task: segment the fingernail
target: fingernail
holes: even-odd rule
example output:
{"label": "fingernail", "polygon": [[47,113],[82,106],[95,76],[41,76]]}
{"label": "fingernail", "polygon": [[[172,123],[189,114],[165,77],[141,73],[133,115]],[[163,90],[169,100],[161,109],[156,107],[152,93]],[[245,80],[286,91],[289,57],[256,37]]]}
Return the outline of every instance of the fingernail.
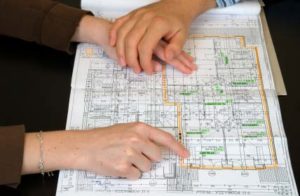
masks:
{"label": "fingernail", "polygon": [[185,158],[188,158],[190,155],[189,151],[187,150],[185,150],[184,155]]}
{"label": "fingernail", "polygon": [[119,60],[121,65],[124,66],[126,66],[126,62],[124,58],[125,57],[121,57]]}
{"label": "fingernail", "polygon": [[160,63],[156,62],[154,64],[154,68],[155,72],[161,72],[162,70],[162,65]]}
{"label": "fingernail", "polygon": [[137,74],[138,74],[142,71],[139,69],[134,69],[133,71]]}
{"label": "fingernail", "polygon": [[185,149],[182,153],[182,155],[181,153],[182,158],[188,158],[190,156],[190,152],[189,151]]}
{"label": "fingernail", "polygon": [[198,69],[198,67],[195,63],[191,63],[190,65],[193,69],[192,70],[194,71]]}
{"label": "fingernail", "polygon": [[192,69],[188,68],[186,68],[186,74],[190,74],[194,71]]}

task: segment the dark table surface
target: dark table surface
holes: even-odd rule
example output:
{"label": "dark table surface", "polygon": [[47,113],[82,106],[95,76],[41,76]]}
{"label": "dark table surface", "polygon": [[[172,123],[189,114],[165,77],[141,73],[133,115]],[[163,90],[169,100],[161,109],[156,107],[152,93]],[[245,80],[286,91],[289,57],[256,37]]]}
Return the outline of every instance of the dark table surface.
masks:
{"label": "dark table surface", "polygon": [[[67,117],[71,78],[74,59],[74,57],[45,47],[15,39],[4,37],[0,37],[0,126],[20,124],[25,124],[27,131],[50,130],[55,130],[64,129]],[[300,37],[300,0],[284,0],[273,3],[265,8],[267,18],[288,92],[288,96],[283,97],[279,97],[284,125],[289,144],[291,158],[297,185],[300,181],[300,157],[297,150],[300,149],[300,132],[299,128],[300,114]],[[0,186],[0,195],[23,195],[38,196],[55,195],[58,173],[55,171],[55,176],[42,178],[41,175],[30,175],[22,177],[22,181],[18,188],[14,189]]]}

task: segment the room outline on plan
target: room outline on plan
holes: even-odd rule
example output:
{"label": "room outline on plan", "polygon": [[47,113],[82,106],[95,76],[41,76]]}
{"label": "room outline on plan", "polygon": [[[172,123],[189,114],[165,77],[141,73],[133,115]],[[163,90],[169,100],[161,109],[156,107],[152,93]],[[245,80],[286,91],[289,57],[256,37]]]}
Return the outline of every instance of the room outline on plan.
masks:
{"label": "room outline on plan", "polygon": [[197,27],[192,27],[190,36],[185,45],[184,50],[195,58],[195,63],[200,67],[192,75],[185,75],[177,71],[171,65],[164,65],[161,73],[149,76],[145,74],[135,75],[132,70],[119,67],[115,62],[107,57],[102,48],[88,44],[80,44],[77,50],[73,75],[67,129],[86,129],[109,126],[114,124],[132,122],[143,122],[171,133],[180,142],[189,149],[191,156],[187,159],[180,159],[174,153],[163,149],[163,161],[153,164],[152,170],[143,174],[139,181],[130,181],[113,177],[99,176],[91,172],[67,170],[60,173],[57,191],[57,196],[84,195],[176,195],[188,194],[203,195],[255,195],[274,196],[298,195],[291,167],[287,143],[282,123],[280,110],[267,55],[265,51],[265,46],[260,33],[260,21],[255,17],[241,17],[237,19],[233,16],[219,17],[210,16],[202,18]]}

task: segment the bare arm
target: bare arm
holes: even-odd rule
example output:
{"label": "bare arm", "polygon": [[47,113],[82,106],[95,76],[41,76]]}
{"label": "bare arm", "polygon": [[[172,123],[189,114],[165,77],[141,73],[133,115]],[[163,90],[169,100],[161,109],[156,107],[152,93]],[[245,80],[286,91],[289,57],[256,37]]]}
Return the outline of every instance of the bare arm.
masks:
{"label": "bare arm", "polygon": [[[84,42],[96,44],[102,46],[108,55],[113,59],[117,60],[116,49],[115,47],[109,44],[109,33],[112,27],[112,23],[111,23],[104,19],[91,16],[84,16],[80,22],[78,27],[75,32],[74,36],[72,37],[72,41],[79,42]],[[164,41],[162,39],[159,44],[154,47],[153,53],[162,60],[164,60],[166,63],[174,65],[176,67],[180,67],[184,68],[190,72],[189,66],[195,69],[195,66],[193,62],[193,58],[182,51],[176,58],[169,60],[165,58],[164,51],[168,44]],[[154,65],[154,71],[161,71],[161,65],[159,62],[152,59],[152,52],[149,57]],[[119,65],[126,67],[126,63],[122,62],[124,60],[119,60]],[[126,50],[130,50],[129,46]],[[138,73],[140,72],[135,72]]]}
{"label": "bare arm", "polygon": [[[141,123],[129,123],[127,124],[121,124],[108,127],[84,131],[60,131],[43,133],[43,142],[45,171],[50,171],[62,169],[75,169],[91,171],[101,175],[125,177],[129,179],[135,179],[139,178],[142,172],[149,171],[153,162],[161,160],[161,150],[160,146],[164,146],[184,158],[190,155],[183,145],[176,141],[174,137],[168,133],[145,124]],[[22,172],[21,174],[40,173],[38,164],[40,159],[40,144],[35,132],[26,134]]]}
{"label": "bare arm", "polygon": [[[110,44],[117,47],[117,54],[119,61],[129,65],[137,74],[143,70],[147,73],[151,74],[154,70],[154,66],[151,58],[155,49],[162,39],[167,43],[162,55],[168,62],[177,57],[183,61],[178,55],[182,55],[182,49],[188,34],[189,26],[195,17],[211,8],[216,6],[215,0],[163,0],[138,9],[118,19],[113,26],[110,35]],[[182,72],[188,74],[196,69],[196,65],[190,63],[186,63],[179,66],[173,66]]]}

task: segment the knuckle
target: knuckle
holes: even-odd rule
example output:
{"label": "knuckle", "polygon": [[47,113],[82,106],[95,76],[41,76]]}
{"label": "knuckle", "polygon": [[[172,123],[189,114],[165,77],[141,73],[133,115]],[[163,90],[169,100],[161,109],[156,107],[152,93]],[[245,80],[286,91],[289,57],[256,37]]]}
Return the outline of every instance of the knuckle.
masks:
{"label": "knuckle", "polygon": [[128,139],[128,142],[132,145],[136,145],[141,143],[141,141],[140,137],[136,134],[132,136]]}
{"label": "knuckle", "polygon": [[152,11],[147,11],[149,12],[144,13],[143,18],[146,19],[153,18],[155,15],[156,14]]}
{"label": "knuckle", "polygon": [[137,130],[143,130],[147,128],[148,127],[145,123],[139,122],[137,122],[134,124],[134,128]]}
{"label": "knuckle", "polygon": [[124,163],[119,165],[116,167],[116,171],[120,174],[118,175],[125,176],[129,173],[130,167],[130,165],[126,163]]}
{"label": "knuckle", "polygon": [[125,152],[130,151],[133,153],[134,151],[133,149],[129,149],[133,146],[140,144],[142,140],[141,139],[139,135],[137,135],[139,134],[133,131],[129,131],[131,132],[127,132],[125,136],[126,137],[123,137],[124,144],[129,148],[125,150],[127,151]]}
{"label": "knuckle", "polygon": [[163,17],[159,16],[155,16],[153,19],[153,24],[156,25],[165,25],[166,23],[165,19]]}
{"label": "knuckle", "polygon": [[133,149],[130,147],[128,147],[125,151],[126,156],[129,157],[133,157],[135,153]]}

